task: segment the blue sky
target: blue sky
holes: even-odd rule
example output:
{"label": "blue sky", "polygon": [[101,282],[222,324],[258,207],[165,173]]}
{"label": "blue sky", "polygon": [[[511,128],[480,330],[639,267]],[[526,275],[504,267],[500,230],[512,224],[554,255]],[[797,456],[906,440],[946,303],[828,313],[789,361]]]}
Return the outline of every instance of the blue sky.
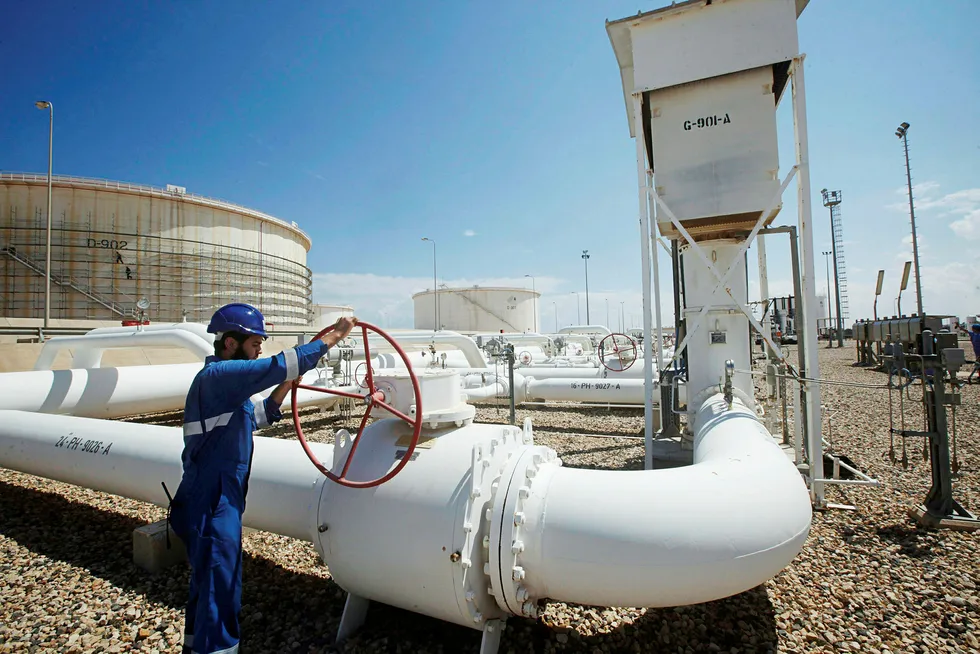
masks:
{"label": "blue sky", "polygon": [[[667,3],[632,2],[202,3],[9,3],[0,48],[5,64],[0,102],[0,169],[44,172],[47,164],[47,117],[32,106],[40,97],[55,102],[55,172],[159,185],[178,184],[193,192],[244,204],[299,224],[314,240],[308,262],[315,275],[315,301],[351,305],[366,320],[389,326],[412,326],[412,292],[431,287],[432,248],[421,236],[437,239],[439,283],[531,286],[542,292],[539,321],[549,327],[578,322],[577,291],[584,292],[583,249],[588,249],[591,320],[605,323],[607,299],[613,327],[622,301],[627,324],[639,321],[641,309],[634,145],[628,131],[617,66],[603,23]],[[903,152],[893,129],[908,121],[926,311],[962,315],[980,313],[980,42],[980,1],[813,0],[799,20],[800,46],[805,55],[816,252],[829,248],[829,218],[819,199],[820,188],[841,189],[851,318],[870,316],[876,270],[887,269],[880,311],[891,313],[903,262],[911,255]],[[772,293],[789,293],[790,273],[784,239],[768,248]],[[793,160],[792,119],[787,96],[778,111],[781,165]],[[796,223],[795,184],[787,191],[779,223]],[[670,278],[665,269],[663,286],[666,322],[670,323]],[[818,294],[825,288],[824,259],[817,255]],[[914,285],[903,295],[903,310],[914,306]]]}

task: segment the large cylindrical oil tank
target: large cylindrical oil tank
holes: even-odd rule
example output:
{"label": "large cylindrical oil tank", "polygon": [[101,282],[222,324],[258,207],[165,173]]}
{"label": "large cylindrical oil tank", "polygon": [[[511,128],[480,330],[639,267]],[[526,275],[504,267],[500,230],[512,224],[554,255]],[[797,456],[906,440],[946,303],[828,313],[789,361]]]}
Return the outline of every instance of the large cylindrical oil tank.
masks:
{"label": "large cylindrical oil tank", "polygon": [[[151,303],[145,317],[154,322],[207,322],[215,309],[228,302],[241,301],[259,306],[271,325],[308,325],[312,318],[312,276],[306,262],[311,240],[297,225],[233,203],[187,193],[183,187],[171,186],[165,189],[129,183],[54,175],[52,179],[51,272],[51,319],[116,320],[134,316],[138,300],[144,297]],[[45,280],[45,244],[47,233],[47,175],[24,173],[0,173],[0,315],[13,318],[40,318],[44,312]]]}
{"label": "large cylindrical oil tank", "polygon": [[413,294],[414,308],[414,325],[416,329],[432,329],[437,320],[440,329],[462,332],[517,332],[534,331],[537,327],[537,303],[540,293],[525,288],[481,287],[474,286],[465,288],[439,288],[438,293],[428,290]]}
{"label": "large cylindrical oil tank", "polygon": [[313,304],[313,315],[312,328],[318,331],[332,325],[341,317],[350,317],[354,315],[354,310],[352,306],[342,305]]}

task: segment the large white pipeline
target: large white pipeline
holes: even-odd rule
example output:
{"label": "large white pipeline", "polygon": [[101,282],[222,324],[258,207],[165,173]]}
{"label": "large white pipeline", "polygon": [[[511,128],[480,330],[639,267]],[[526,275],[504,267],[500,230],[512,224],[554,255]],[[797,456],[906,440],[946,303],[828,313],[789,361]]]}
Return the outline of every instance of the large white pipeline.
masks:
{"label": "large white pipeline", "polygon": [[[545,401],[583,402],[590,403],[644,404],[644,380],[635,378],[609,379],[546,379],[526,378],[524,386],[524,401],[536,400]],[[654,396],[654,405],[658,405],[658,397]]]}
{"label": "large white pipeline", "polygon": [[574,325],[559,329],[558,334],[579,334],[605,336],[612,333],[608,327],[601,325]]}
{"label": "large white pipeline", "polygon": [[69,349],[74,350],[71,368],[99,368],[103,354],[106,349],[130,347],[179,347],[189,350],[203,361],[205,357],[213,353],[213,335],[208,334],[205,325],[194,323],[173,323],[152,325],[103,328],[94,329],[84,335],[55,337],[46,340],[35,364],[34,370],[50,370],[57,356],[61,351]]}
{"label": "large white pipeline", "polygon": [[[461,352],[471,368],[480,368],[485,367],[487,362],[477,344],[470,338],[457,332],[447,331],[432,332],[391,330],[386,333],[393,338],[399,345],[411,347],[426,346],[430,344],[449,346]],[[381,336],[368,332],[369,348],[374,352],[390,350],[391,346]],[[363,347],[361,343],[362,334],[355,329],[351,336],[347,339],[354,347],[355,356],[363,359]]]}
{"label": "large white pipeline", "polygon": [[102,418],[113,418],[130,415],[161,412],[181,409],[192,380],[202,367],[201,363],[163,365],[33,371],[0,373],[0,409],[7,409]]}
{"label": "large white pipeline", "polygon": [[[644,399],[644,380],[633,378],[601,378],[597,377],[585,378],[581,377],[540,379],[514,372],[515,403],[520,404],[529,401],[549,401],[630,404],[642,404]],[[477,401],[495,398],[509,398],[510,383],[507,374],[488,374],[479,376],[480,385],[470,385],[478,380],[469,374],[463,384],[462,392],[468,401]],[[659,396],[654,395],[654,404],[659,405]]]}
{"label": "large white pipeline", "polygon": [[[181,481],[181,457],[183,437],[181,428],[4,410],[0,412],[0,466],[162,506],[169,503],[160,482],[165,482],[172,495]],[[254,463],[249,480],[249,492],[245,521],[249,526],[308,540],[317,489],[326,478],[312,466],[297,442],[256,436]],[[333,446],[311,443],[311,448],[325,465],[331,465]]]}
{"label": "large white pipeline", "polygon": [[702,404],[695,422],[694,465],[657,471],[623,472],[541,467],[524,507],[523,558],[528,592],[534,597],[550,597],[572,602],[606,606],[675,606],[707,601],[740,592],[776,575],[800,550],[809,532],[811,509],[808,492],[797,470],[751,411],[736,400],[730,410],[722,395],[714,395]]}
{"label": "large white pipeline", "polygon": [[[79,417],[114,418],[126,416],[179,410],[183,408],[186,396],[194,377],[203,365],[199,363],[56,370],[41,370],[7,373],[0,373],[0,409],[74,415]],[[338,396],[300,389],[297,394],[298,406],[332,406],[341,400]],[[304,375],[304,384],[315,386],[324,385],[317,370],[313,370]],[[287,395],[283,407],[290,406],[291,395]],[[356,388],[340,387],[349,392],[358,392]],[[268,397],[270,389],[259,395]]]}
{"label": "large white pipeline", "polygon": [[[731,409],[720,395],[713,395],[697,413],[693,466],[666,470],[612,471],[564,469],[551,449],[533,444],[529,422],[523,430],[504,425],[470,425],[426,433],[426,441],[400,475],[371,490],[350,489],[322,480],[296,442],[257,438],[245,524],[313,541],[336,581],[355,598],[379,601],[480,630],[509,614],[535,616],[541,599],[609,606],[670,606],[706,602],[750,589],[772,577],[796,556],[807,536],[811,517],[809,496],[800,475],[754,416],[736,399]],[[4,411],[0,413],[0,466],[164,505],[161,480],[174,489],[180,476],[180,429]],[[406,424],[385,419],[368,427],[348,475],[354,479],[374,478],[389,470],[404,452]],[[349,443],[341,449],[315,445],[320,459],[336,470],[346,459]]]}

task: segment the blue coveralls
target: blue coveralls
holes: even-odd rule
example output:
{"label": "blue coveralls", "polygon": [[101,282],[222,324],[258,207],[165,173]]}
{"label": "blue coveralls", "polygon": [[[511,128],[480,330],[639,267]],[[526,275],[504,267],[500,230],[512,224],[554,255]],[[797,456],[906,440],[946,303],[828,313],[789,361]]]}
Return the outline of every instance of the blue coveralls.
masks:
{"label": "blue coveralls", "polygon": [[[974,352],[974,360],[975,362],[973,368],[968,376],[968,382],[972,382],[972,378],[975,373],[980,373],[980,333],[970,330],[969,335]],[[980,381],[980,374],[978,374],[978,381]]]}
{"label": "blue coveralls", "polygon": [[327,344],[317,340],[267,358],[252,360],[224,360],[209,356],[191,385],[185,405],[184,421],[183,477],[171,504],[170,519],[174,531],[185,544],[192,570],[185,623],[184,651],[199,654],[232,654],[238,652],[242,578],[242,520],[253,451],[253,431],[281,419],[280,407],[268,398],[256,405],[249,399],[252,395],[308,372],[328,350]]}

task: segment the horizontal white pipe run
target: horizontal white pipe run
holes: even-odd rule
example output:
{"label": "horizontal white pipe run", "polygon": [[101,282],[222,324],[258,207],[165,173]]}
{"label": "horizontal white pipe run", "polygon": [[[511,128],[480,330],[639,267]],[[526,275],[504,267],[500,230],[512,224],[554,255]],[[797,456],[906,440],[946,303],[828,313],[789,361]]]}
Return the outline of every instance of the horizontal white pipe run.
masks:
{"label": "horizontal white pipe run", "polygon": [[[541,380],[514,373],[515,402],[519,404],[529,400],[546,401],[593,402],[624,404],[642,404],[644,400],[644,379],[613,379],[591,378],[547,379]],[[509,382],[507,374],[489,374],[482,377],[484,385],[467,387],[467,383],[475,381],[473,376],[468,376],[461,391],[468,401],[475,401],[493,398],[509,397]],[[655,395],[653,399],[654,405],[659,405],[659,396]]]}
{"label": "horizontal white pipe run", "polygon": [[[525,399],[550,401],[594,402],[603,402],[637,404],[642,404],[644,400],[644,379],[596,379],[527,379],[525,386]],[[655,395],[653,399],[654,406],[659,404],[659,398]]]}
{"label": "horizontal white pipe run", "polygon": [[463,389],[462,393],[468,402],[477,401],[501,397],[509,397],[507,385],[503,383],[496,382],[480,387]]}
{"label": "horizontal white pipe run", "polygon": [[[437,351],[441,352],[440,345],[450,346],[462,352],[470,368],[481,368],[486,365],[486,361],[476,343],[470,338],[456,332],[446,331],[433,332],[415,331],[408,332],[395,330],[386,332],[401,346],[415,347],[422,346],[427,346],[431,343],[435,343]],[[374,352],[392,349],[386,340],[374,333],[368,332],[369,348]],[[354,346],[354,357],[363,359],[362,332],[355,329],[348,339]]]}
{"label": "horizontal white pipe run", "polygon": [[213,353],[214,349],[212,340],[204,339],[200,333],[204,326],[190,323],[182,323],[174,325],[151,325],[138,329],[134,327],[104,328],[94,330],[84,335],[54,337],[46,341],[35,364],[34,370],[50,370],[59,352],[73,349],[72,368],[96,368],[100,366],[103,353],[106,349],[134,347],[142,348],[151,347],[175,347],[187,349],[202,360]]}
{"label": "horizontal white pipe run", "polygon": [[193,378],[203,365],[199,363],[60,370],[44,370],[8,373],[0,373],[0,408],[55,414],[68,414],[88,417],[111,418],[144,413],[154,413],[181,409]]}
{"label": "horizontal white pipe run", "polygon": [[[108,419],[140,414],[156,413],[183,409],[187,393],[196,374],[201,370],[202,363],[59,370],[44,370],[8,373],[0,373],[0,410],[16,410]],[[302,389],[297,393],[299,406],[331,406],[341,400],[337,396]],[[317,371],[310,371],[304,377],[304,384],[320,385]],[[287,395],[283,407],[289,407],[291,395]],[[271,387],[261,394],[265,398],[271,393]],[[340,388],[352,392],[361,392],[353,388]]]}
{"label": "horizontal white pipe run", "polygon": [[[536,368],[515,368],[515,376],[530,377],[537,379],[566,378],[595,378],[601,373],[601,369],[576,367],[548,368],[544,367]],[[508,373],[506,364],[496,368],[488,368],[476,371],[468,370],[459,370],[460,375],[467,379],[482,375],[490,376],[495,375],[500,375],[506,378]]]}
{"label": "horizontal white pipe run", "polygon": [[747,590],[773,577],[799,553],[810,530],[811,508],[808,491],[799,473],[751,411],[736,401],[731,410],[719,394],[703,403],[695,419],[694,466],[654,471],[597,471],[545,465],[540,469],[522,510],[526,519],[521,563],[527,575],[524,583],[531,596],[598,606],[677,606],[709,601]]}
{"label": "horizontal white pipe run", "polygon": [[[406,354],[413,369],[421,369],[433,367],[466,370],[472,369],[466,354],[458,350],[438,351],[434,358],[428,350],[414,351],[408,350]],[[375,370],[390,369],[406,369],[404,362],[398,354],[392,353],[372,353],[373,366]],[[484,361],[480,367],[485,367],[488,363]]]}
{"label": "horizontal white pipe run", "polygon": [[604,336],[612,333],[607,326],[600,325],[574,325],[559,329],[558,334],[594,334]]}
{"label": "horizontal white pipe run", "polygon": [[573,356],[571,357],[556,357],[541,361],[533,361],[531,364],[519,366],[522,368],[542,368],[565,367],[585,367],[594,368],[600,366],[594,357]]}
{"label": "horizontal white pipe run", "polygon": [[[181,478],[182,429],[178,428],[11,411],[0,411],[0,467],[164,506],[169,503],[160,482],[165,482],[171,494],[175,493]],[[244,522],[248,526],[306,540],[312,540],[319,486],[325,478],[312,465],[296,440],[255,437],[255,450]],[[325,466],[332,466],[333,445],[311,443],[311,448]]]}

